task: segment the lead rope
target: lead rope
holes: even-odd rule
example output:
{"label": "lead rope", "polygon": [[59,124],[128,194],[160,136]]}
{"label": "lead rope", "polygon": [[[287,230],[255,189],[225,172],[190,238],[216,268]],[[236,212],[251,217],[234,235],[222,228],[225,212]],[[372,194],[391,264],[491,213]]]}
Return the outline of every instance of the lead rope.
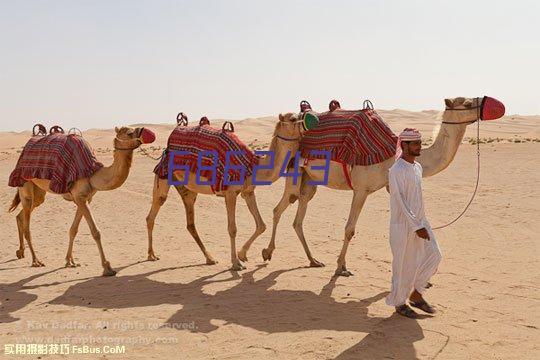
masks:
{"label": "lead rope", "polygon": [[441,229],[446,227],[454,223],[464,215],[473,201],[477,192],[479,184],[480,170],[480,147],[479,134],[480,118],[478,118],[477,123],[477,176],[476,185],[472,196],[469,202],[465,208],[459,216],[448,224],[440,226],[433,228],[433,230]]}
{"label": "lead rope", "polygon": [[146,149],[145,149],[141,147],[140,146],[139,150],[142,154],[154,160],[161,160],[166,150],[166,147],[159,157],[155,157],[149,154]]}

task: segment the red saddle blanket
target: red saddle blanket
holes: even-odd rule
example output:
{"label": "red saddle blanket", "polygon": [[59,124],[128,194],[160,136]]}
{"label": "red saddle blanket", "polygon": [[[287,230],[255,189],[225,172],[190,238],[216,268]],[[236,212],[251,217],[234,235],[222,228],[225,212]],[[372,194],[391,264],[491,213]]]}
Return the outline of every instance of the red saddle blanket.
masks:
{"label": "red saddle blanket", "polygon": [[9,179],[9,186],[16,187],[22,186],[27,180],[33,178],[46,179],[50,180],[50,190],[58,194],[67,193],[74,182],[79,179],[92,176],[94,172],[103,167],[103,164],[97,161],[90,145],[80,136],[72,134],[68,135],[62,134],[52,134],[45,136],[35,136],[30,139],[24,147],[16,166],[12,172]]}
{"label": "red saddle blanket", "polygon": [[[216,167],[216,179],[211,185],[213,192],[226,190],[228,186],[224,184],[226,157],[226,153],[230,151],[243,151],[244,155],[230,155],[230,166],[234,166],[239,165],[245,168],[245,177],[251,176],[253,167],[258,163],[258,159],[252,150],[247,147],[236,135],[229,131],[219,130],[214,128],[209,125],[198,126],[180,127],[175,128],[169,137],[168,141],[167,150],[162,158],[153,171],[161,178],[168,178],[168,170],[169,158],[171,155],[171,151],[186,151],[190,154],[182,155],[175,155],[173,161],[175,165],[188,165],[191,172],[196,173],[198,168],[198,156],[201,151],[216,151],[218,156]],[[240,181],[240,170],[236,169],[230,169],[228,173],[228,177],[230,181]],[[215,162],[214,155],[201,156],[203,166],[212,166]],[[200,176],[206,178],[209,182],[212,178],[212,170],[200,169]]]}
{"label": "red saddle blanket", "polygon": [[326,155],[312,155],[309,151],[318,150],[330,151],[332,160],[351,165],[357,165],[366,166],[382,162],[395,155],[397,141],[397,137],[377,113],[373,109],[356,110],[352,111],[339,109],[332,112],[319,113],[319,122],[318,126],[306,132],[301,140],[300,149],[302,157],[307,159],[324,158]]}

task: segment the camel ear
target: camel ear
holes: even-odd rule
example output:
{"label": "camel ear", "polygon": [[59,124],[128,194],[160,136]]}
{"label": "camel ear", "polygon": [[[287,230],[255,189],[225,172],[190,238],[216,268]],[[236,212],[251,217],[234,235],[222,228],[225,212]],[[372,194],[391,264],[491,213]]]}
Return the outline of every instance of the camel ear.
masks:
{"label": "camel ear", "polygon": [[445,99],[445,104],[447,108],[452,109],[453,107],[453,100],[451,99]]}
{"label": "camel ear", "polygon": [[279,121],[283,122],[284,121],[284,117],[283,114],[280,113],[279,116]]}
{"label": "camel ear", "polygon": [[115,127],[115,131],[118,135],[120,129],[116,126]]}

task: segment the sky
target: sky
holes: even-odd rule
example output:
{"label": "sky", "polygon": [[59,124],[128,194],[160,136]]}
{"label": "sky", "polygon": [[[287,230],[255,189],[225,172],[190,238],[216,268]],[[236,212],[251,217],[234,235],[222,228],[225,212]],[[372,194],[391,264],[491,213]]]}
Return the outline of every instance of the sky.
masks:
{"label": "sky", "polygon": [[235,119],[273,115],[283,112],[298,111],[298,103],[306,98],[316,110],[326,110],[330,99],[338,99],[344,108],[360,108],[364,99],[370,99],[378,109],[443,110],[444,98],[460,96],[471,97],[488,95],[504,101],[508,114],[540,115],[540,1],[488,1],[435,0],[281,1],[165,1],[112,1],[30,1],[0,0],[0,131],[18,131],[30,129],[34,123],[84,129],[138,123],[173,123],[178,112],[183,111],[193,120],[201,117]]}

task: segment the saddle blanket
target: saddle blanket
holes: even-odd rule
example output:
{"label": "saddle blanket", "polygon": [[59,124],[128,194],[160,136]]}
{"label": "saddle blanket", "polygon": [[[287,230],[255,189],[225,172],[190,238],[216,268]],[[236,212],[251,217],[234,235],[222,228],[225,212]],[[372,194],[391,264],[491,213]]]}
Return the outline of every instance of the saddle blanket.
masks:
{"label": "saddle blanket", "polygon": [[[227,152],[236,151],[244,151],[243,155],[237,154],[231,154],[229,162],[231,167],[239,165],[245,169],[245,177],[251,176],[254,165],[258,164],[258,158],[251,149],[244,144],[236,135],[231,132],[214,128],[209,125],[181,127],[175,128],[169,137],[166,152],[153,171],[162,179],[168,177],[168,169],[169,159],[172,150],[177,151],[185,151],[189,153],[185,155],[175,155],[173,162],[176,165],[185,165],[189,166],[191,172],[196,173],[198,169],[198,157],[200,152],[205,151],[214,151],[218,154],[217,161],[217,165],[213,155],[201,156],[201,163],[205,166],[215,166],[216,178],[211,187],[214,192],[226,190],[228,186],[224,184],[226,157]],[[240,169],[229,169],[228,174],[229,181],[240,181]],[[213,170],[201,169],[200,176],[206,178],[209,182],[212,178]]]}
{"label": "saddle blanket", "polygon": [[9,186],[16,187],[22,186],[27,180],[33,178],[46,179],[50,180],[50,190],[59,194],[67,193],[75,181],[79,179],[91,176],[104,165],[98,162],[90,145],[80,136],[73,134],[53,134],[45,136],[33,136],[24,147],[15,168],[12,172],[9,179]]}
{"label": "saddle blanket", "polygon": [[372,109],[348,111],[339,109],[332,112],[319,113],[319,123],[317,127],[305,132],[300,144],[301,156],[308,159],[322,158],[326,155],[313,155],[309,153],[314,150],[325,150],[331,152],[331,160],[354,166],[354,165],[367,166],[382,162],[395,155],[397,141],[397,137],[377,113]]}

